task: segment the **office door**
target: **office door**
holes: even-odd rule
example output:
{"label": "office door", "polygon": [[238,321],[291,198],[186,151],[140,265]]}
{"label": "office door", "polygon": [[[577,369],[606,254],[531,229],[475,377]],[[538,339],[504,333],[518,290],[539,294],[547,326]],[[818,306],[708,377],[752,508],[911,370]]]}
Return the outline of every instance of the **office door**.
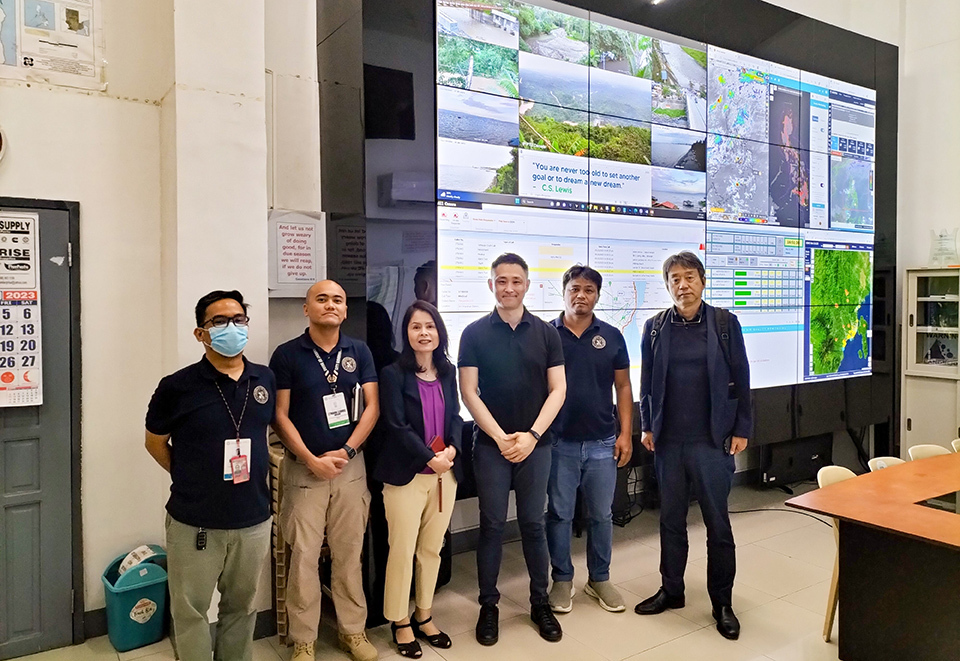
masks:
{"label": "office door", "polygon": [[[71,644],[74,640],[74,593],[76,573],[80,563],[73,511],[79,467],[75,451],[74,396],[79,397],[71,386],[77,370],[74,352],[79,352],[79,337],[73,337],[75,303],[72,299],[71,276],[78,270],[70,255],[71,222],[76,223],[76,208],[60,204],[61,209],[10,207],[16,201],[0,200],[0,212],[37,213],[39,233],[40,321],[39,325],[43,396],[42,406],[0,407],[0,660]],[[14,358],[4,353],[30,337],[32,314],[16,308],[0,306],[0,381],[15,378],[8,374],[10,360],[20,370],[22,357]],[[0,273],[6,267],[0,261]]]}

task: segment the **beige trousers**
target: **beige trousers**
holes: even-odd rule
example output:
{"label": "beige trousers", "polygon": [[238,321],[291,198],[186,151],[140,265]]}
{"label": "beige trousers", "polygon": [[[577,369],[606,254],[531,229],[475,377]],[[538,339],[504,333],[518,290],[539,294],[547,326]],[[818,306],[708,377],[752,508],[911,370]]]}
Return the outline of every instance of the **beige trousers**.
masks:
{"label": "beige trousers", "polygon": [[409,616],[409,598],[415,557],[416,563],[415,603],[418,608],[428,611],[432,606],[440,563],[440,552],[456,499],[457,481],[450,470],[442,475],[443,485],[442,490],[443,502],[442,513],[439,506],[438,477],[433,474],[417,474],[410,483],[402,486],[384,484],[383,497],[389,532],[389,552],[385,575],[384,616],[389,621],[400,621]]}
{"label": "beige trousers", "polygon": [[364,631],[367,613],[362,581],[361,550],[368,517],[370,497],[362,453],[349,461],[340,475],[332,480],[319,479],[303,464],[297,462],[288,451],[282,469],[283,495],[280,514],[281,530],[291,550],[287,584],[286,604],[289,636],[295,642],[313,642],[317,639],[321,608],[321,587],[318,569],[320,553],[325,534],[331,553],[331,590],[340,633],[351,634]]}

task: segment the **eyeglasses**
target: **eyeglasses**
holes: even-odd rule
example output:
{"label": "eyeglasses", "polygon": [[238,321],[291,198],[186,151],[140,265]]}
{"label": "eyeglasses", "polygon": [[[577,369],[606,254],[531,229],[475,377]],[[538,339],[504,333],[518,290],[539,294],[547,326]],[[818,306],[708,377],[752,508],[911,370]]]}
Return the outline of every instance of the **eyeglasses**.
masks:
{"label": "eyeglasses", "polygon": [[236,326],[247,326],[249,322],[249,317],[244,314],[238,314],[232,317],[217,315],[206,321],[202,324],[201,328],[206,328],[208,324],[215,328],[225,328],[231,321]]}

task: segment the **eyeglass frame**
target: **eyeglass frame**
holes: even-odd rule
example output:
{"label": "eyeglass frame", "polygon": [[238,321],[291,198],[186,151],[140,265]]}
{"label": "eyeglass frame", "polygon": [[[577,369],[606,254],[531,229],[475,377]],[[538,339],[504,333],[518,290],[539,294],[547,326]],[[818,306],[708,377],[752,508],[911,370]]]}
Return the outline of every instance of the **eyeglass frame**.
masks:
{"label": "eyeglass frame", "polygon": [[228,324],[232,322],[236,326],[248,326],[250,319],[244,312],[230,317],[223,315],[216,315],[205,321],[203,323],[199,328],[204,330],[208,330],[207,325],[212,323],[211,328],[226,328]]}

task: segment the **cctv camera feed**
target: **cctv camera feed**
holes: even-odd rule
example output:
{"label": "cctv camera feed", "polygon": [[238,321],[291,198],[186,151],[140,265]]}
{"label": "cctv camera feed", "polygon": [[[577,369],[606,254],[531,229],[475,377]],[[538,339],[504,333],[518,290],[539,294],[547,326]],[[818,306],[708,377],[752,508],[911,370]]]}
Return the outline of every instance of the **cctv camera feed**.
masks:
{"label": "cctv camera feed", "polygon": [[755,389],[870,374],[874,207],[876,93],[869,89],[545,0],[438,0],[436,10],[437,185],[439,305],[448,323],[454,356],[462,329],[496,305],[487,283],[491,261],[502,252],[516,252],[529,263],[531,285],[524,302],[531,312],[549,321],[563,311],[561,274],[573,264],[589,264],[604,276],[596,315],[623,331],[631,355],[633,388],[638,389],[642,323],[671,303],[660,272],[664,258],[683,249],[699,254],[707,269],[706,302],[735,311],[743,328]]}

